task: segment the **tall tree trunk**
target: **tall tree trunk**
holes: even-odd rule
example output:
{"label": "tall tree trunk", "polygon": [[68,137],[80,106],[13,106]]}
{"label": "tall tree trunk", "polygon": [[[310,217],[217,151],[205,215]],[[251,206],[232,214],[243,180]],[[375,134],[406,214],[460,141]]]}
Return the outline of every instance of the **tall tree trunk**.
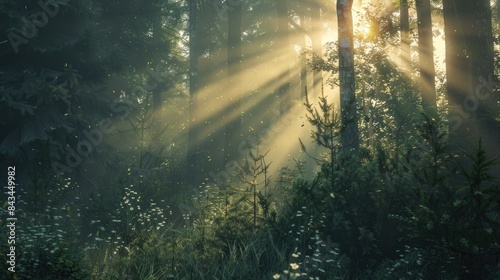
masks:
{"label": "tall tree trunk", "polygon": [[[496,9],[496,18],[497,32],[500,32],[500,0],[496,0],[496,5],[495,3]],[[497,35],[498,37],[498,34]]]}
{"label": "tall tree trunk", "polygon": [[[320,1],[316,0],[311,0],[311,8],[310,12],[311,22],[311,31],[310,29],[313,56],[313,59],[322,59],[323,55],[322,48],[322,36],[321,13],[321,6]],[[313,69],[313,94],[317,95],[321,94],[322,88],[322,73],[320,69]]]}
{"label": "tall tree trunk", "polygon": [[500,124],[496,119],[500,114],[500,108],[499,104],[500,100],[499,95],[500,84],[495,77],[495,61],[492,22],[492,12],[491,5],[489,0],[472,1],[472,16],[471,45],[470,49],[471,68],[472,93],[477,103],[476,123],[478,136],[482,138],[482,142],[489,153],[493,156],[500,156]]}
{"label": "tall tree trunk", "polygon": [[229,108],[226,122],[225,133],[224,164],[228,164],[232,160],[236,160],[238,157],[238,145],[242,142],[241,129],[241,98],[242,94],[241,89],[241,35],[242,31],[241,18],[241,4],[236,4],[228,13],[228,41],[227,64],[227,76],[228,80],[227,91],[229,103]]}
{"label": "tall tree trunk", "polygon": [[353,36],[353,30],[352,7],[353,0],[337,0],[339,56],[339,75],[340,87],[341,115],[342,127],[343,127],[341,143],[344,151],[348,151],[355,155],[359,155],[359,139],[357,113],[355,95],[354,53]]}
{"label": "tall tree trunk", "polygon": [[216,7],[210,2],[198,1],[198,43],[197,45],[199,54],[198,59],[198,78],[197,109],[199,136],[199,154],[197,171],[201,178],[207,178],[210,174],[214,174],[224,169],[224,136],[225,128],[224,119],[225,111],[229,109],[227,106],[229,102],[215,102],[223,94],[225,85],[220,81],[225,81],[227,76],[226,63],[226,39],[218,27],[217,23],[219,19]]}
{"label": "tall tree trunk", "polygon": [[199,176],[197,176],[197,159],[199,151],[199,120],[197,117],[197,108],[198,100],[197,102],[198,84],[198,72],[197,31],[198,27],[197,20],[197,9],[196,0],[189,0],[189,59],[190,63],[189,68],[189,90],[190,94],[189,115],[189,119],[188,152],[187,164],[188,168],[187,173],[188,183],[195,184],[199,181]]}
{"label": "tall tree trunk", "polygon": [[278,67],[281,67],[279,71],[278,85],[279,85],[278,91],[279,109],[281,116],[290,109],[291,103],[291,99],[290,90],[291,86],[290,77],[290,69],[289,58],[291,57],[289,40],[288,19],[288,12],[286,0],[276,0],[276,5],[278,20],[277,24],[278,36],[278,40],[277,38],[279,55]]}
{"label": "tall tree trunk", "polygon": [[410,73],[411,65],[411,55],[409,29],[409,19],[408,0],[400,0],[400,21],[401,43],[400,53],[401,65],[402,69],[408,73]]}
{"label": "tall tree trunk", "polygon": [[498,114],[498,98],[493,89],[499,85],[494,79],[494,60],[491,19],[491,9],[489,0],[478,0],[474,1],[460,0],[443,0],[443,6],[445,26],[446,52],[446,68],[448,103],[452,110],[450,121],[451,144],[457,149],[466,149],[472,145],[477,146],[477,138],[482,137],[485,145],[488,150],[497,156],[499,152],[498,136],[498,124],[495,120],[495,114]]}
{"label": "tall tree trunk", "polygon": [[416,3],[417,16],[418,34],[419,64],[420,70],[420,86],[422,94],[422,106],[425,113],[434,115],[436,112],[436,101],[435,78],[435,70],[433,56],[433,37],[432,28],[431,9],[430,0],[417,0]]}
{"label": "tall tree trunk", "polygon": [[[301,52],[302,52],[300,56],[300,87],[301,87],[300,91],[301,95],[300,95],[302,100],[306,100],[305,99],[307,92],[307,59],[305,51],[306,51],[306,38],[305,34],[302,34],[301,37],[300,42]],[[306,8],[304,2],[300,2],[299,6],[300,10],[300,26],[304,31],[307,30],[306,23],[305,25],[306,18],[305,14],[307,10],[307,6]]]}
{"label": "tall tree trunk", "polygon": [[461,22],[467,19],[467,15],[468,11],[464,11],[463,3],[460,3],[454,0],[443,0],[443,12],[445,28],[446,58],[446,71],[448,104],[452,112],[450,123],[451,144],[457,144],[455,140],[459,139],[458,135],[469,135],[471,129],[463,122],[465,115],[462,106],[463,101],[470,91],[468,80],[469,75],[467,70],[469,66],[469,62],[466,55],[467,47],[465,34]]}
{"label": "tall tree trunk", "polygon": [[[162,92],[165,87],[164,82],[157,70],[160,68],[159,65],[152,65],[153,68],[148,70],[149,73],[148,78],[150,81],[148,90],[152,90],[152,107],[153,117],[152,115],[153,132],[155,136],[159,136],[158,133],[162,129],[159,125],[161,122],[162,100]],[[159,17],[154,21],[152,26],[153,36],[159,38],[162,36],[162,19],[163,18]]]}

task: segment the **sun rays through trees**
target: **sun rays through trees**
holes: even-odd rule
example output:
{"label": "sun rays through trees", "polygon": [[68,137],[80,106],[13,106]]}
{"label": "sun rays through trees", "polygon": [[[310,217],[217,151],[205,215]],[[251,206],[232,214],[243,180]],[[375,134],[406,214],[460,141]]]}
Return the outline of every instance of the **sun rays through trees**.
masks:
{"label": "sun rays through trees", "polygon": [[497,279],[500,275],[500,164],[499,1],[491,0],[168,0],[84,0],[0,1],[0,113],[0,173],[5,186],[0,219],[2,279],[452,279]]}

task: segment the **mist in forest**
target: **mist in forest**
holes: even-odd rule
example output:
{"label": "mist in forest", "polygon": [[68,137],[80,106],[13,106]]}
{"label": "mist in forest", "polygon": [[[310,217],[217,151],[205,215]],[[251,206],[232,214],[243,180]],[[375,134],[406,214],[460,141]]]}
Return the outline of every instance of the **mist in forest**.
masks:
{"label": "mist in forest", "polygon": [[500,275],[500,96],[499,92],[500,10],[499,0],[356,0],[184,0],[115,1],[83,0],[0,1],[0,177],[4,186],[0,224],[2,270],[0,279],[410,279],[498,279]]}

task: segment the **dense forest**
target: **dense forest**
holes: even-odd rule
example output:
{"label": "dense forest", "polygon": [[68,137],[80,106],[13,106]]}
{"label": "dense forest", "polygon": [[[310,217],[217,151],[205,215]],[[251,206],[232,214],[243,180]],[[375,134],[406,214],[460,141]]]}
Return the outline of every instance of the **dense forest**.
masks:
{"label": "dense forest", "polygon": [[0,175],[2,186],[0,233],[1,279],[357,279],[500,279],[500,0],[115,0],[0,0]]}

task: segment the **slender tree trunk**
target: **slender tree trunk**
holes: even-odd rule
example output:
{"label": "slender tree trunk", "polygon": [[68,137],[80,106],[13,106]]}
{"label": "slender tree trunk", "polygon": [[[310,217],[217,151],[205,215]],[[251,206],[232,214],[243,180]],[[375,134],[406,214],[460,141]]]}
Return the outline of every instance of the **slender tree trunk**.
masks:
{"label": "slender tree trunk", "polygon": [[498,28],[497,32],[499,32],[500,30],[500,0],[496,0],[496,18],[497,30]]}
{"label": "slender tree trunk", "polygon": [[[311,22],[311,27],[310,35],[311,33],[312,50],[314,58],[312,59],[322,59],[323,55],[322,48],[322,31],[321,18],[321,3],[317,0],[311,0],[311,8],[310,12]],[[322,73],[320,69],[313,69],[313,94],[320,95],[322,90]]]}
{"label": "slender tree trunk", "polygon": [[229,96],[229,110],[228,118],[225,129],[225,133],[224,164],[228,164],[232,160],[236,160],[238,157],[238,145],[242,142],[241,129],[241,98],[242,94],[241,89],[241,35],[242,31],[241,18],[241,3],[232,7],[233,9],[228,12],[228,41],[227,64],[227,71],[228,85],[226,89]]}
{"label": "slender tree trunk", "polygon": [[197,158],[199,151],[199,120],[197,117],[197,108],[198,78],[198,68],[197,35],[197,9],[196,0],[189,0],[189,59],[190,63],[189,70],[189,89],[190,93],[189,120],[188,153],[188,157],[187,161],[188,167],[187,173],[188,183],[192,184],[196,184],[199,179],[197,175]]}
{"label": "slender tree trunk", "polygon": [[305,44],[306,46],[305,38],[305,36],[301,42],[301,48],[302,52],[300,58],[300,85],[301,87],[300,92],[301,100],[305,100],[306,95],[308,90],[307,87],[307,60],[306,53],[304,52],[306,49]]}
{"label": "slender tree trunk", "polygon": [[[300,87],[301,87],[300,91],[301,95],[300,95],[302,100],[306,100],[305,99],[307,92],[307,59],[305,51],[306,51],[306,40],[305,33],[301,35],[300,43],[302,54],[301,52],[300,59]],[[300,16],[300,26],[303,30],[307,30],[307,28],[305,22],[305,17],[306,19],[305,13],[307,10],[305,6],[304,2],[300,2],[301,15]]]}
{"label": "slender tree trunk", "polygon": [[289,60],[291,56],[290,51],[289,37],[288,24],[288,11],[287,7],[286,0],[276,0],[276,5],[278,20],[277,28],[278,32],[278,43],[279,57],[280,57],[278,65],[280,69],[278,81],[279,86],[278,91],[279,109],[281,116],[285,113],[290,109],[291,105],[291,99],[290,90],[291,86],[290,77],[290,67]]}
{"label": "slender tree trunk", "polygon": [[359,139],[357,113],[356,107],[355,92],[354,54],[353,35],[353,30],[352,7],[353,0],[337,0],[339,48],[339,72],[342,128],[343,127],[341,143],[345,151],[348,151],[355,155],[359,155]]}
{"label": "slender tree trunk", "polygon": [[[305,33],[307,37],[304,40],[304,45],[306,49],[307,47],[307,38],[312,41],[312,37],[311,32],[313,32],[313,25],[311,17],[311,6],[310,1],[308,2],[303,2],[305,3],[303,4],[308,6],[304,8],[304,26]],[[313,78],[314,72],[308,63],[307,65],[308,57],[310,58],[308,59],[314,59],[314,55],[311,56],[312,51],[311,53],[306,54],[305,58],[306,62],[306,77],[305,86],[307,86],[307,94],[309,94],[313,93],[314,85],[313,87],[314,76]]]}
{"label": "slender tree trunk", "polygon": [[500,0],[496,0],[495,5],[496,11],[495,22],[497,30],[497,35],[498,37],[498,32],[500,32]]}
{"label": "slender tree trunk", "polygon": [[417,16],[418,34],[419,64],[420,70],[420,84],[422,95],[422,106],[425,113],[434,115],[436,112],[436,101],[435,78],[435,70],[433,56],[433,35],[432,30],[431,9],[430,0],[417,0],[416,3]]}
{"label": "slender tree trunk", "polygon": [[[162,93],[165,87],[164,82],[157,70],[159,70],[159,62],[152,64],[150,69],[147,64],[149,74],[148,77],[149,83],[147,87],[148,90],[152,91],[152,111],[153,113],[152,118],[152,122],[153,126],[152,131],[156,137],[161,128],[159,125],[161,122],[162,100]],[[153,36],[159,40],[161,40],[162,32],[162,17],[156,17],[152,23],[152,28]]]}
{"label": "slender tree trunk", "polygon": [[409,33],[409,19],[408,0],[400,0],[400,21],[401,43],[400,56],[402,69],[408,73],[410,73],[411,65],[411,57],[410,42],[411,44]]}

